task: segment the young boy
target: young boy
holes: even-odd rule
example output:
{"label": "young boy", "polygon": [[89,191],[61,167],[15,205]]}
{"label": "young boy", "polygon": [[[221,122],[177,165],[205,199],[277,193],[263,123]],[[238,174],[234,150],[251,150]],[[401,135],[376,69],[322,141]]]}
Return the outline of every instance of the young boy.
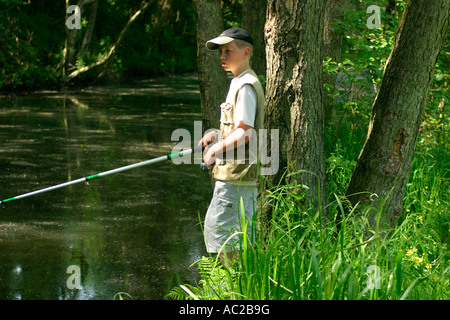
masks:
{"label": "young boy", "polygon": [[[247,235],[251,236],[251,221],[256,208],[258,171],[256,160],[257,148],[250,147],[255,145],[259,129],[263,129],[264,109],[264,92],[257,76],[251,68],[249,63],[253,48],[253,40],[246,30],[239,28],[226,29],[222,34],[206,43],[207,48],[211,50],[219,50],[222,67],[234,75],[225,102],[221,104],[221,110],[220,131],[206,133],[199,143],[205,145],[204,158],[205,165],[209,168],[213,168],[212,172],[215,183],[214,193],[205,218],[204,234],[207,251],[211,253],[219,253],[223,263],[229,265],[234,253],[239,250],[239,236],[235,233],[244,231],[242,221],[247,223]],[[242,219],[241,197],[243,201],[246,219]],[[222,247],[225,243],[225,254]]]}

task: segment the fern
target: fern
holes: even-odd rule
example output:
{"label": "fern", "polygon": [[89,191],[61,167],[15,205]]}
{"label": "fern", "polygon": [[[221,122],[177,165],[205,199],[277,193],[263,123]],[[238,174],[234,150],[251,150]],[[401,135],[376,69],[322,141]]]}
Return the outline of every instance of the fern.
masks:
{"label": "fern", "polygon": [[214,300],[229,299],[234,296],[231,289],[233,286],[233,271],[223,267],[223,266],[218,260],[211,257],[203,257],[194,263],[198,267],[202,280],[199,281],[198,286],[192,286],[187,284],[179,285],[171,289],[166,296],[166,299],[177,300],[194,300],[201,299]]}

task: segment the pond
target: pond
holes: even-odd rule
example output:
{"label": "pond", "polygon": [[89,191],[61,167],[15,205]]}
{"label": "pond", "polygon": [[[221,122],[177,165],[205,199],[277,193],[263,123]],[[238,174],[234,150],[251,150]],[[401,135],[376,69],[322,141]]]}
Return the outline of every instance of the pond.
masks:
{"label": "pond", "polygon": [[[200,258],[207,255],[204,245],[201,224],[213,192],[209,176],[198,164],[176,164],[166,161],[134,169],[92,181],[89,185],[79,184],[3,204],[0,208],[0,300],[29,299],[115,299],[117,293],[124,292],[134,299],[163,299],[169,289],[179,281],[193,284],[199,280],[198,270],[192,265]],[[0,95],[0,199],[4,199],[97,173],[169,154],[180,141],[171,141],[172,132],[181,128],[193,133],[195,121],[202,121],[197,76],[190,74],[181,76],[134,82],[128,85],[94,86],[68,91],[40,91],[24,95]]]}

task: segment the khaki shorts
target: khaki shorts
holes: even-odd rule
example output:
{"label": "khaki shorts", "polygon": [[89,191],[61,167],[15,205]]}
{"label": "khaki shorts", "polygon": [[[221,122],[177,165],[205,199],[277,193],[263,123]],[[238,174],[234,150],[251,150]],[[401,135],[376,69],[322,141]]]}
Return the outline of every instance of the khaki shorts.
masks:
{"label": "khaki shorts", "polygon": [[[243,239],[243,235],[238,233],[242,233],[246,227],[248,239],[251,239],[252,233],[252,221],[253,215],[256,210],[257,190],[256,185],[239,185],[232,183],[221,181],[216,181],[213,196],[205,218],[204,229],[204,237],[207,251],[211,253],[217,253],[224,250],[227,252],[240,250],[239,239]],[[241,196],[244,204],[245,215],[241,215],[240,202]],[[226,244],[224,249],[221,248]]]}

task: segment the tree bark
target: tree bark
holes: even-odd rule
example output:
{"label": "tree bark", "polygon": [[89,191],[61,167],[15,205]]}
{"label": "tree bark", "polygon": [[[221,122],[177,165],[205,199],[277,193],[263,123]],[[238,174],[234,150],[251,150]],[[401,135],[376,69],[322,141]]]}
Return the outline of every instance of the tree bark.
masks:
{"label": "tree bark", "polygon": [[265,48],[264,29],[266,18],[267,0],[243,0],[242,5],[242,28],[248,31],[252,37],[254,42],[254,51],[251,60],[251,66],[257,75],[261,75],[266,76],[266,55]]}
{"label": "tree bark", "polygon": [[449,24],[449,13],[450,2],[446,0],[410,0],[407,4],[395,38],[394,46],[386,65],[379,92],[373,106],[367,137],[349,184],[346,194],[351,203],[355,206],[358,202],[365,205],[370,204],[381,211],[381,228],[394,226],[402,212],[405,188],[410,170],[419,129],[432,82],[435,65],[440,51],[445,41]]}
{"label": "tree bark", "polygon": [[266,177],[271,184],[278,184],[283,174],[284,167],[289,167],[288,173],[295,173],[301,170],[308,171],[297,173],[280,183],[293,183],[295,178],[298,184],[306,185],[309,189],[306,193],[306,208],[312,203],[317,211],[319,204],[325,209],[325,197],[326,191],[325,178],[324,143],[323,112],[322,103],[322,61],[323,23],[325,4],[323,0],[269,0],[265,30],[267,51],[267,79],[266,90],[265,123],[267,130],[279,129],[280,169],[276,175]]}
{"label": "tree bark", "polygon": [[227,75],[221,66],[218,51],[211,51],[207,49],[205,45],[207,41],[219,35],[223,30],[222,14],[221,9],[220,0],[194,0],[194,4],[196,16],[197,32],[197,51],[198,73],[201,101],[201,107],[203,118],[203,125],[204,131],[213,128],[219,128],[220,112],[220,104],[225,101],[228,86]]}

